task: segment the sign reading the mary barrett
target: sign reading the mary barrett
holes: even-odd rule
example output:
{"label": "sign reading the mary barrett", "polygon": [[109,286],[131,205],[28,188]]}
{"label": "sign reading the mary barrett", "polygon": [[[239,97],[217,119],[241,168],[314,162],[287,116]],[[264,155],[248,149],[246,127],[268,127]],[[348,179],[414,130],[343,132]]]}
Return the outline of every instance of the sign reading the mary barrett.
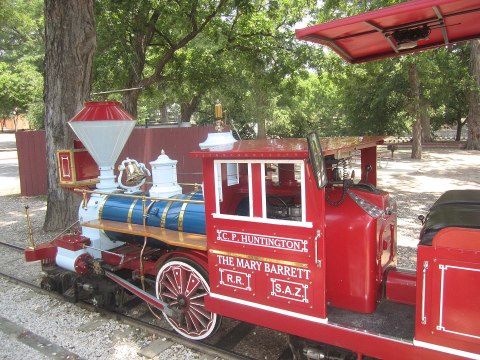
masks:
{"label": "sign reading the mary barrett", "polygon": [[[257,303],[264,303],[269,306],[277,306],[281,303],[291,305],[293,300],[297,306],[304,307],[310,306],[313,296],[313,290],[311,286],[312,276],[312,270],[308,268],[306,264],[291,262],[287,260],[257,257],[244,254],[229,253],[213,250],[209,250],[210,254],[215,255],[211,259],[215,269],[210,273],[212,287],[225,295],[240,294],[243,299]],[[276,301],[277,305],[273,305],[272,300]]]}
{"label": "sign reading the mary barrett", "polygon": [[247,233],[230,231],[217,229],[217,241],[234,243],[256,247],[279,249],[307,253],[307,240],[288,238]]}

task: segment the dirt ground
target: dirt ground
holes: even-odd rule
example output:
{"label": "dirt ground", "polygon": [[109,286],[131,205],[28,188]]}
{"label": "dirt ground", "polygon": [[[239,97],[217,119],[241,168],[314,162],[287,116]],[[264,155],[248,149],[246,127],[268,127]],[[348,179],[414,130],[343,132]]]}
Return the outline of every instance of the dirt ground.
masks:
{"label": "dirt ground", "polygon": [[398,207],[398,244],[402,246],[417,246],[421,225],[417,215],[427,213],[429,208],[442,193],[448,190],[461,189],[475,189],[480,190],[480,151],[468,151],[455,148],[423,148],[422,160],[414,160],[410,159],[411,149],[405,149],[397,150],[394,154],[393,160],[387,160],[380,161],[378,172],[378,187],[389,192],[396,198]]}

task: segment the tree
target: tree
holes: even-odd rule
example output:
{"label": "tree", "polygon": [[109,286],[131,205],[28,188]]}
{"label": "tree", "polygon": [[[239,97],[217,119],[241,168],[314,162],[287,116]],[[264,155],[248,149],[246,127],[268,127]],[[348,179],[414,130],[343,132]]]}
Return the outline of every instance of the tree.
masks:
{"label": "tree", "polygon": [[48,187],[47,210],[44,226],[44,230],[55,230],[64,228],[77,220],[77,197],[69,191],[58,186],[58,171],[56,155],[58,149],[73,147],[73,133],[70,129],[67,122],[82,108],[84,100],[89,97],[94,53],[96,44],[95,20],[93,9],[93,0],[78,1],[74,0],[45,0],[45,81],[44,90],[45,112],[46,145],[48,172]]}
{"label": "tree", "polygon": [[467,124],[468,128],[468,133],[466,149],[473,150],[480,150],[480,40],[473,40],[471,44],[470,69],[470,73],[473,81],[472,85],[468,92],[469,111]]}
{"label": "tree", "polygon": [[[415,69],[408,65],[413,55],[409,55],[399,58],[376,61],[368,65],[354,65],[352,70],[337,64],[332,72],[333,76],[341,78],[344,83],[336,81],[342,100],[342,114],[352,133],[389,134],[400,134],[408,123],[413,124],[414,150],[413,157],[421,157],[419,136],[424,142],[431,141],[431,129],[439,128],[443,124],[456,125],[459,133],[464,123],[461,119],[466,117],[465,104],[466,72],[464,66],[463,46],[452,46],[447,49],[440,49],[415,55]],[[399,1],[378,0],[352,1],[326,0],[321,15],[321,21],[347,15],[351,15],[383,6],[391,5]],[[416,76],[410,76],[413,69]],[[390,65],[389,61],[394,61],[394,65]],[[420,123],[415,120],[421,118]],[[434,120],[432,125],[430,119]]]}
{"label": "tree", "polygon": [[[99,2],[98,11],[99,19],[104,24],[104,28],[115,34],[109,43],[102,45],[113,51],[106,54],[118,54],[117,60],[124,73],[123,88],[145,88],[165,81],[165,69],[173,60],[177,52],[184,48],[204,30],[215,17],[220,15],[228,0],[176,1],[133,1],[124,0],[113,2],[108,0]],[[136,117],[137,107],[141,89],[123,93],[123,106]]]}
{"label": "tree", "polygon": [[32,104],[41,102],[43,82],[42,74],[43,68],[43,33],[42,0],[5,0],[0,3],[0,117],[4,119],[11,117],[14,111],[18,115],[27,113],[31,110]]}
{"label": "tree", "polygon": [[420,86],[418,76],[417,65],[415,61],[412,61],[409,65],[409,80],[411,93],[410,95],[412,103],[411,110],[412,116],[414,120],[412,131],[412,148],[411,159],[421,159],[422,155],[422,135],[421,137],[422,129],[422,120],[420,106]]}
{"label": "tree", "polygon": [[36,68],[26,61],[19,59],[19,63],[11,64],[0,62],[0,115],[3,119],[12,117],[14,110],[17,115],[26,112],[34,101],[37,101],[40,94],[39,88],[41,88],[42,82],[41,75]]}
{"label": "tree", "polygon": [[[312,0],[292,1],[256,1],[251,0],[216,2],[205,0],[196,2],[180,1],[175,2],[161,1],[154,2],[146,1],[141,3],[143,11],[138,11],[139,3],[120,1],[112,5],[108,0],[98,2],[97,12],[99,23],[99,55],[97,63],[102,65],[97,69],[97,85],[126,88],[143,85],[143,91],[125,94],[124,104],[138,98],[138,116],[143,117],[142,111],[152,103],[145,99],[154,93],[157,98],[157,109],[151,109],[151,113],[158,112],[161,107],[174,102],[181,105],[182,121],[188,121],[196,112],[203,119],[203,113],[208,107],[211,114],[211,106],[218,97],[231,110],[237,110],[238,96],[232,100],[232,107],[225,98],[226,93],[235,94],[251,92],[255,88],[255,93],[268,92],[271,84],[278,84],[290,70],[284,72],[281,68],[292,67],[292,59],[301,57],[303,51],[297,50],[309,46],[294,40],[293,25],[309,13],[315,4]],[[136,37],[147,33],[146,24],[150,24],[150,36],[143,35],[143,48],[135,47]],[[234,114],[249,123],[258,117],[240,113]],[[253,74],[265,74],[266,82]],[[265,103],[271,104],[270,95],[266,94]],[[238,104],[238,109],[245,109],[246,103]],[[138,22],[134,20],[137,13],[143,20]],[[161,13],[161,18],[151,17],[156,13]],[[296,63],[296,67],[301,68],[303,63]],[[112,60],[115,66],[107,66]],[[249,96],[241,96],[250,101]],[[163,19],[168,13],[169,19]],[[181,48],[174,44],[182,44]]]}

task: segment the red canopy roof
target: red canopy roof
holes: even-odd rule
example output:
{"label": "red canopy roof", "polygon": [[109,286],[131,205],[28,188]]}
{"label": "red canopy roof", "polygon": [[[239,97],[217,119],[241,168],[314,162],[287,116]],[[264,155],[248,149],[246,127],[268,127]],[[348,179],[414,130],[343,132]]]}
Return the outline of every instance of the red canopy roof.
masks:
{"label": "red canopy roof", "polygon": [[346,60],[351,63],[359,63],[418,51],[473,39],[480,37],[480,0],[414,0],[393,6],[301,29],[296,30],[296,38],[319,43],[330,47]]}

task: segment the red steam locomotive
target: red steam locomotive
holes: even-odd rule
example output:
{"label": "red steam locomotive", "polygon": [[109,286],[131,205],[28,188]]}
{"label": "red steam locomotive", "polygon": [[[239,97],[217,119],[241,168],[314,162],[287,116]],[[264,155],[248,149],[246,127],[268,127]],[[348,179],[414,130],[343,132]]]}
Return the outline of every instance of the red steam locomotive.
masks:
{"label": "red steam locomotive", "polygon": [[[149,173],[146,166],[128,158],[121,163],[118,184],[112,167],[136,122],[116,102],[91,102],[69,123],[88,151],[59,151],[58,157],[61,182],[68,186],[84,186],[79,215],[81,229],[26,250],[26,261],[41,260],[46,276],[41,284],[74,300],[87,298],[102,306],[115,306],[121,303],[120,289],[126,289],[161,311],[175,330],[187,338],[198,340],[212,335],[220,325],[221,317],[226,316],[275,329],[291,335],[291,345],[296,358],[324,359],[329,358],[433,359],[480,358],[480,190],[448,191],[437,200],[424,220],[418,247],[416,272],[397,269],[396,234],[397,227],[396,204],[389,194],[376,187],[377,145],[384,143],[382,137],[324,138],[312,133],[305,139],[281,139],[237,141],[228,133],[213,133],[191,155],[203,162],[203,185],[200,190],[184,194],[176,179],[176,162],[163,153],[151,164],[153,185],[145,192],[139,191]],[[297,31],[297,37],[328,45],[351,63],[401,54],[478,37],[480,1],[418,0]],[[361,177],[357,182],[344,167],[354,150],[360,153]],[[98,167],[100,174],[94,191],[84,189],[91,184]],[[128,174],[124,185],[122,174]]]}

